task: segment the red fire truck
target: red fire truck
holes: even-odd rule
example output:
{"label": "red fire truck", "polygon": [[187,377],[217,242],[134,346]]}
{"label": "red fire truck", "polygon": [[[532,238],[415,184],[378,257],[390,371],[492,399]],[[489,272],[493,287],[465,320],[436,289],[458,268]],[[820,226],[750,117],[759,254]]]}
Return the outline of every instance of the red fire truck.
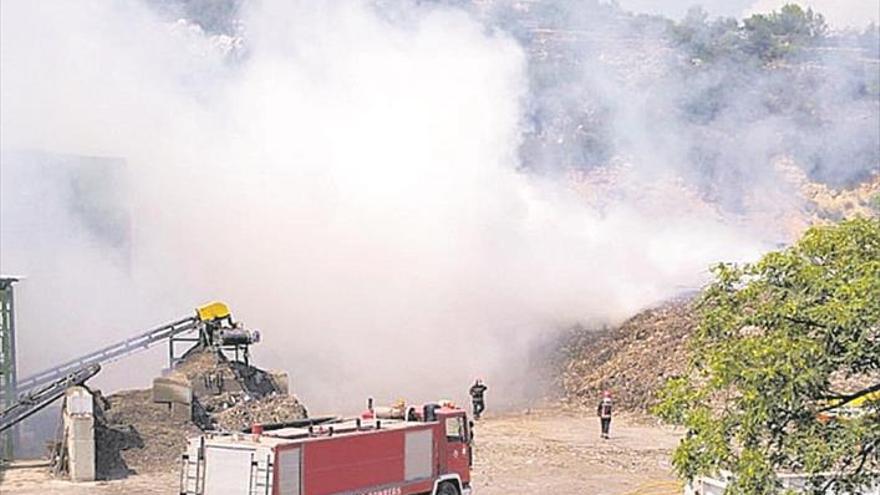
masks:
{"label": "red fire truck", "polygon": [[408,408],[404,419],[385,419],[371,410],[358,418],[342,419],[263,430],[258,424],[247,433],[211,433],[192,439],[182,460],[180,495],[471,495],[470,468],[472,463],[471,428],[465,411],[450,405],[429,404],[420,409]]}

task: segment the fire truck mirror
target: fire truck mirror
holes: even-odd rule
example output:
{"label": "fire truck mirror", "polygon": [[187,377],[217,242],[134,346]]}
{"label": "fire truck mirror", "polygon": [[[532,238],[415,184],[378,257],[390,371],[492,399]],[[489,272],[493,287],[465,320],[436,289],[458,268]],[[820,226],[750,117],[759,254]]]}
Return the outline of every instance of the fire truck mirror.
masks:
{"label": "fire truck mirror", "polygon": [[423,417],[425,422],[429,422],[436,421],[437,419],[436,411],[441,407],[437,404],[426,404],[423,408]]}

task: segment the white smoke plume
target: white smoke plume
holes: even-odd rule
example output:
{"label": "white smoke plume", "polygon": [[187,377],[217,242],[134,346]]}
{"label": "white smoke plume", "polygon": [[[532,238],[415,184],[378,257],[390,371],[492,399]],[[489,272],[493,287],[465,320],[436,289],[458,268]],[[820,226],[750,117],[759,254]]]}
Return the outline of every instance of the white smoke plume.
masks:
{"label": "white smoke plume", "polygon": [[[416,401],[450,397],[460,399],[474,376],[486,378],[494,395],[520,398],[527,385],[528,348],[558,329],[579,322],[609,322],[705,280],[707,266],[715,261],[751,258],[767,246],[763,239],[710,213],[650,210],[616,202],[598,211],[563,181],[522,172],[519,158],[529,86],[525,51],[510,35],[488,28],[467,12],[450,7],[399,5],[380,9],[363,1],[290,2],[266,0],[241,10],[242,39],[210,34],[188,21],[170,22],[140,2],[3,2],[0,6],[0,141],[3,151],[2,272],[25,275],[18,296],[21,371],[26,374],[189,312],[193,306],[216,298],[228,302],[238,318],[263,331],[264,341],[254,349],[257,364],[289,370],[294,391],[313,409],[354,409],[368,393],[386,401],[401,396]],[[71,195],[65,183],[54,184],[45,156],[92,156],[121,158],[130,238],[125,256],[81,227],[76,211],[90,194]],[[106,368],[97,382],[111,388],[145,385],[163,366],[164,349]]]}

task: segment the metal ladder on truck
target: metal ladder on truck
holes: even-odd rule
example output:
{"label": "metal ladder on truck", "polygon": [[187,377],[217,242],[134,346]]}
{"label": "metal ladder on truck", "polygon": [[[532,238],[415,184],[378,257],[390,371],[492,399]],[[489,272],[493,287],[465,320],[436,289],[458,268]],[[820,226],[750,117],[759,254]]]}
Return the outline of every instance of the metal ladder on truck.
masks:
{"label": "metal ladder on truck", "polygon": [[[175,343],[180,341],[198,344],[206,338],[203,331],[207,323],[213,324],[220,321],[231,321],[231,314],[226,304],[215,302],[196,309],[195,314],[155,328],[27,377],[16,382],[17,401],[0,412],[0,431],[11,426],[50,404],[59,397],[68,386],[80,384],[97,373],[103,365],[123,358],[147,349],[160,342],[169,341],[169,365],[173,365],[175,360]],[[187,338],[180,336],[198,329],[200,336]],[[54,395],[60,388],[60,392]],[[26,414],[20,413],[26,410]]]}
{"label": "metal ladder on truck", "polygon": [[201,444],[195,455],[195,459],[193,459],[190,453],[182,455],[182,464],[179,495],[203,495],[204,491],[204,471],[205,467],[204,456],[204,448]]}
{"label": "metal ladder on truck", "polygon": [[252,456],[251,467],[250,495],[270,495],[272,491],[273,472],[273,466],[271,456],[267,455],[264,462],[261,462]]}
{"label": "metal ladder on truck", "polygon": [[[195,452],[191,451],[183,455],[181,459],[181,473],[179,481],[180,486],[179,495],[205,495],[205,477],[204,438],[202,443]],[[252,452],[251,456],[247,495],[271,495],[273,487],[274,468],[271,455],[267,454],[264,460],[256,458]]]}

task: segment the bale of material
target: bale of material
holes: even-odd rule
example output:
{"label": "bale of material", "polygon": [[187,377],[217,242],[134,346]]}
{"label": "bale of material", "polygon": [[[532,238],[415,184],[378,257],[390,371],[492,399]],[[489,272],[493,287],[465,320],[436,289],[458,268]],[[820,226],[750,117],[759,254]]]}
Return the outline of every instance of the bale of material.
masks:
{"label": "bale of material", "polygon": [[276,387],[281,395],[288,395],[290,392],[290,388],[289,381],[290,383],[289,375],[286,371],[278,370],[269,370],[268,372],[270,376]]}
{"label": "bale of material", "polygon": [[152,402],[171,404],[192,404],[193,398],[193,393],[188,381],[185,377],[177,373],[164,377],[158,377],[153,380],[152,391]]}
{"label": "bale of material", "polygon": [[175,367],[173,374],[185,380],[189,385],[194,396],[198,398],[225,393],[242,393],[243,385],[231,363],[214,351],[204,350],[188,354],[186,358]]}

